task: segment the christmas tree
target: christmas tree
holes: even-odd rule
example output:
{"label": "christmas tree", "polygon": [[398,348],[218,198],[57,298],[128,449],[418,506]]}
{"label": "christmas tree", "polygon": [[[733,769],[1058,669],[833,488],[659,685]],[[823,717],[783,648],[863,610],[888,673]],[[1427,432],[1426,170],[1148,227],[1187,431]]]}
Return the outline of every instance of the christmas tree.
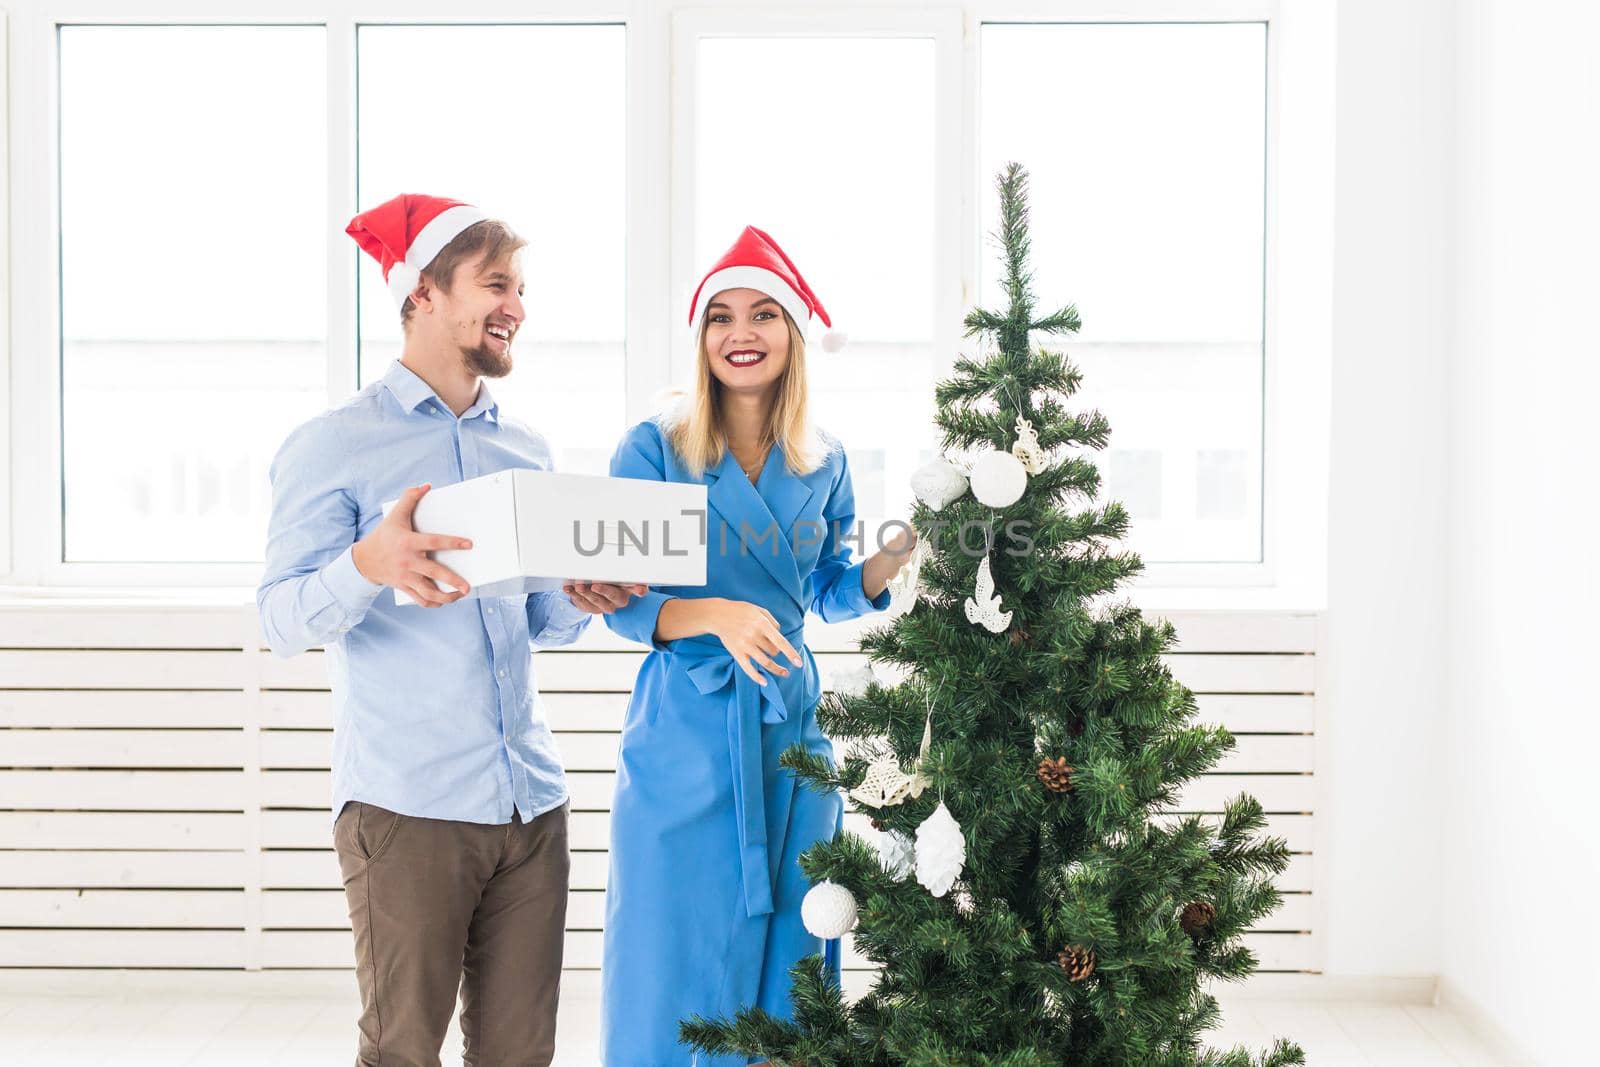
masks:
{"label": "christmas tree", "polygon": [[860,641],[869,661],[902,678],[895,685],[871,673],[839,683],[817,710],[824,731],[853,748],[840,766],[796,746],[782,760],[810,788],[845,791],[857,809],[874,815],[877,843],[849,833],[807,850],[800,863],[815,885],[804,903],[807,926],[827,937],[853,925],[856,949],[880,966],[871,989],[851,1004],[818,955],[793,968],[793,1022],[750,1008],[733,1019],[683,1021],[682,1039],[710,1053],[764,1056],[776,1065],[1230,1067],[1304,1063],[1302,1050],[1282,1039],[1266,1052],[1208,1050],[1200,1039],[1221,1017],[1204,980],[1243,980],[1257,965],[1240,936],[1281,902],[1272,880],[1290,860],[1283,839],[1258,836],[1266,824],[1259,801],[1242,794],[1220,816],[1178,815],[1181,787],[1217,764],[1234,743],[1226,729],[1195,723],[1196,702],[1160,659],[1176,642],[1173,627],[1110,595],[1142,567],[1136,555],[1116,549],[1130,522],[1121,504],[1097,504],[1100,475],[1086,453],[1106,446],[1110,428],[1101,413],[1066,409],[1082,377],[1064,355],[1034,341],[1080,328],[1075,306],[1036,318],[1031,288],[1026,173],[1013,163],[998,178],[1005,311],[972,310],[965,328],[991,355],[961,359],[935,392],[945,455],[916,476],[918,548],[893,585],[892,621]]}

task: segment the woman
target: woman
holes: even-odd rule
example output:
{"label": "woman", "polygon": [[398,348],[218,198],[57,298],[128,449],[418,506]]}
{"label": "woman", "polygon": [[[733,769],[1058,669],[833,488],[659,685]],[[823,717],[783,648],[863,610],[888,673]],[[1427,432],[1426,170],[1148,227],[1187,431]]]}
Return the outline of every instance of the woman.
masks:
{"label": "woman", "polygon": [[[621,739],[615,797],[602,978],[602,1062],[609,1067],[745,1067],[746,1057],[698,1057],[677,1039],[680,1018],[728,1016],[752,1004],[791,1019],[789,968],[803,956],[825,949],[802,925],[799,906],[810,884],[797,862],[802,851],[839,831],[843,801],[800,786],[777,758],[796,742],[833,757],[814,714],[821,693],[815,661],[802,640],[807,608],[831,623],[887,607],[886,583],[910,552],[914,538],[908,527],[885,550],[853,565],[846,540],[854,534],[855,506],[846,456],[837,443],[809,431],[803,330],[813,313],[829,325],[827,314],[788,259],[766,233],[748,227],[696,291],[689,322],[699,325],[697,386],[679,415],[629,429],[611,462],[612,475],[707,484],[707,585],[654,589],[604,618],[615,632],[653,647],[638,675]],[[838,942],[827,943],[829,962],[837,967]]]}

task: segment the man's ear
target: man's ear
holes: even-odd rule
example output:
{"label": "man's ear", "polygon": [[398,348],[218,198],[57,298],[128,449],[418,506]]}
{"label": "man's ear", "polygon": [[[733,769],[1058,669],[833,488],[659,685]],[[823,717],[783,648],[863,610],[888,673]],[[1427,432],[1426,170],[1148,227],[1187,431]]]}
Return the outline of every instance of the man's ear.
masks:
{"label": "man's ear", "polygon": [[424,274],[419,280],[409,297],[416,310],[431,312],[433,289],[430,279]]}

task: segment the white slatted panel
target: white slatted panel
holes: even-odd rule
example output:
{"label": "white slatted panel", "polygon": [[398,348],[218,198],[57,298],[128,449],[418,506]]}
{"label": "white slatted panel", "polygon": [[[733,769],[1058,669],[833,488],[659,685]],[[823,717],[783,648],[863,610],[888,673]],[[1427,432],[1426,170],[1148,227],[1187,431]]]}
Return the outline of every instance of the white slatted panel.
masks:
{"label": "white slatted panel", "polygon": [[[273,930],[264,933],[264,965],[269,968],[311,968],[348,969],[351,950],[349,933],[344,931]],[[1242,940],[1257,955],[1261,971],[1303,971],[1316,969],[1309,939],[1300,934],[1250,933]],[[569,931],[565,944],[564,967],[574,970],[596,970],[600,968],[603,934],[599,931]],[[857,953],[847,939],[843,962],[845,970],[868,971],[874,964]]]}
{"label": "white slatted panel", "polygon": [[[320,651],[283,661],[262,650],[250,606],[143,608],[87,602],[76,606],[0,606],[0,967],[350,967],[351,947],[328,810],[331,721],[325,666]],[[1247,938],[1265,970],[1316,970],[1320,966],[1313,886],[1316,617],[1310,614],[1189,612],[1170,615],[1184,644],[1167,660],[1177,678],[1196,691],[1202,720],[1225,724],[1239,744],[1224,766],[1187,787],[1179,811],[1213,814],[1241,791],[1258,796],[1269,814],[1268,832],[1285,838],[1295,856],[1279,882],[1286,904]],[[644,654],[598,626],[577,647],[539,653],[537,665],[546,711],[569,770],[573,859],[565,965],[579,969],[599,967],[610,834],[608,814],[618,740],[631,684]],[[806,635],[826,676],[864,661],[854,648],[862,624],[811,624]],[[850,815],[848,829],[869,834],[864,817]],[[868,965],[851,952],[846,966]]]}

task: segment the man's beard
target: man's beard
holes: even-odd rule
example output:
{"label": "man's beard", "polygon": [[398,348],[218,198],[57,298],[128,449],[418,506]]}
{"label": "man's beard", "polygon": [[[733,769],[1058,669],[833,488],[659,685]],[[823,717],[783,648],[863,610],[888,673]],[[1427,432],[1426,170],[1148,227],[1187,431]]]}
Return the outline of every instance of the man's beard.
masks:
{"label": "man's beard", "polygon": [[465,364],[474,375],[496,379],[506,377],[514,367],[509,346],[503,354],[496,354],[486,343],[472,348],[463,348],[462,352]]}

